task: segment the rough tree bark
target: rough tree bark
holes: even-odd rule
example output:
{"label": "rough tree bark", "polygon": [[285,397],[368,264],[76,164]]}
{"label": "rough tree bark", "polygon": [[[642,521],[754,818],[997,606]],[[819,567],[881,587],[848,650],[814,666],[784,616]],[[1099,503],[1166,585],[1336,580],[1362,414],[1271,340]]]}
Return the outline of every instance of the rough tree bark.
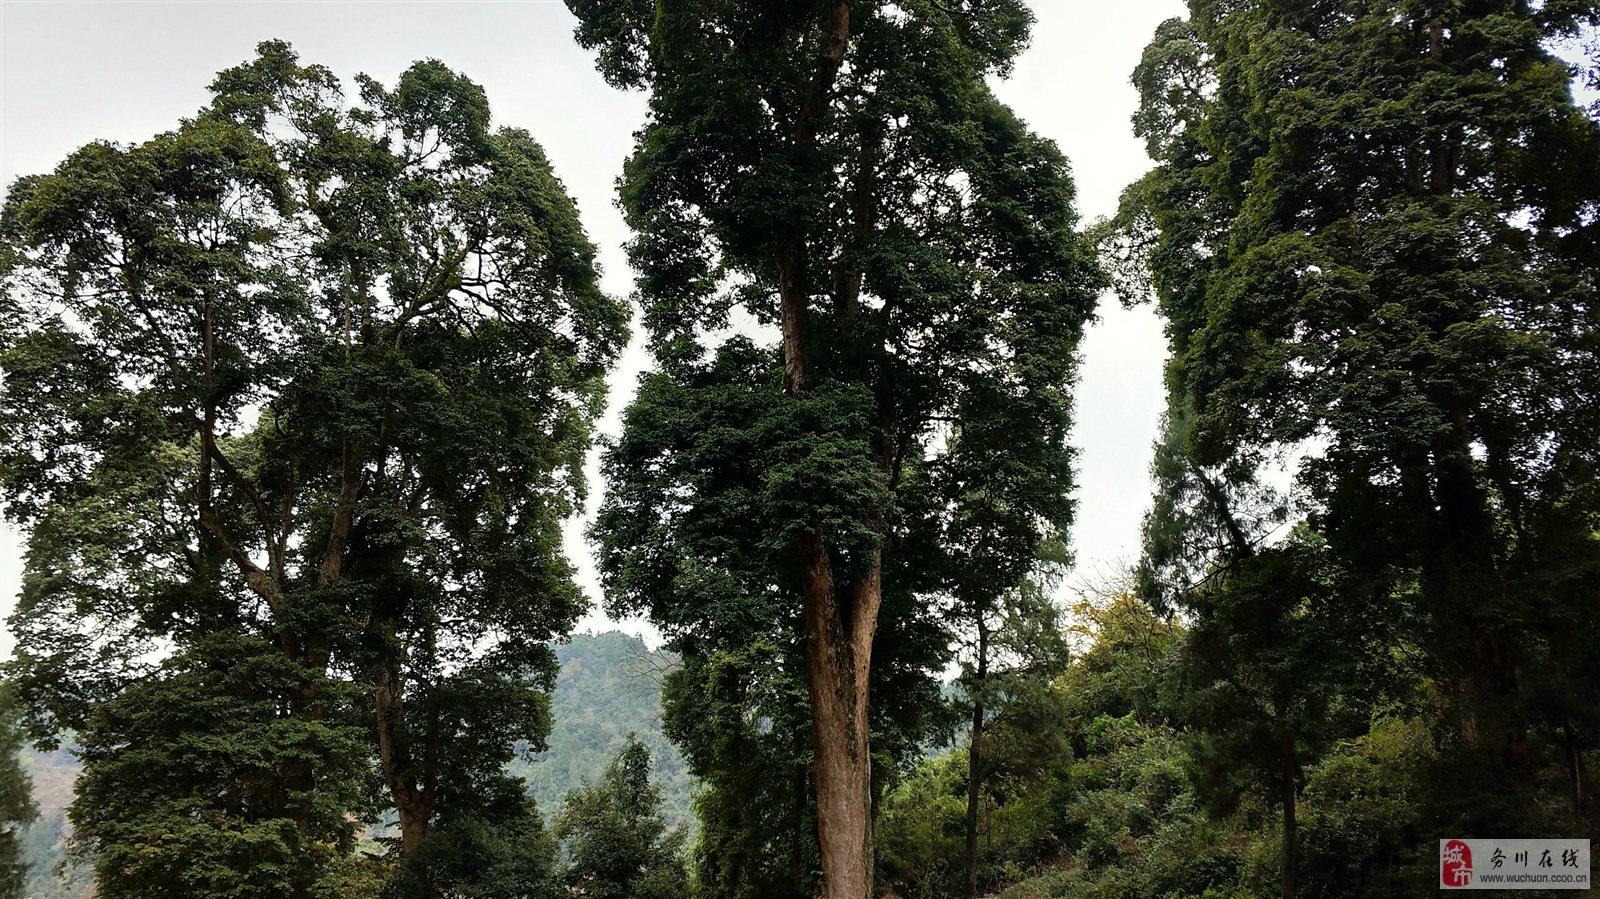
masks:
{"label": "rough tree bark", "polygon": [[799,540],[804,573],[804,613],[807,635],[808,676],[816,750],[816,787],[824,899],[866,899],[871,895],[873,864],[868,686],[870,674],[871,646],[876,626],[879,585],[876,570],[846,591],[836,591],[825,545],[813,534]]}

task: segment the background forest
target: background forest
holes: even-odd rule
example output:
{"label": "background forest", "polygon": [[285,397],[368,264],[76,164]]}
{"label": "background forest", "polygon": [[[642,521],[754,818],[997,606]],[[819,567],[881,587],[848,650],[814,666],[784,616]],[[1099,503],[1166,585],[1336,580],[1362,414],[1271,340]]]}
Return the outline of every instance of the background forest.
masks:
{"label": "background forest", "polygon": [[[1034,12],[1018,0],[766,3],[567,0],[574,37],[604,82],[646,104],[616,188],[633,294],[603,289],[598,247],[537,133],[499,124],[483,86],[434,58],[387,82],[332,72],[276,39],[214,77],[201,107],[140,142],[94,141],[8,186],[0,229],[0,499],[27,542],[0,707],[0,896],[758,899],[1424,896],[1439,889],[1439,839],[1455,835],[1594,839],[1600,830],[1600,71],[1600,4],[1562,0],[1198,0],[1156,29],[1131,75],[1140,100],[1130,123],[1154,167],[1125,190],[1115,215],[1084,223],[1073,166],[997,92],[1029,44]],[[1085,334],[1108,301],[1156,308],[1166,335],[1165,402],[1137,561],[1094,578],[1074,562],[1080,450],[1071,443]],[[628,347],[650,355],[613,434],[596,433]],[[595,599],[613,619],[646,619],[660,640],[574,634]],[[584,511],[601,596],[587,596],[565,531]]]}
{"label": "background forest", "polygon": [[[575,635],[555,650],[561,668],[552,697],[553,726],[544,751],[519,757],[508,765],[512,773],[524,779],[538,808],[554,821],[571,791],[596,777],[634,736],[652,757],[652,777],[660,792],[659,813],[666,829],[693,828],[692,783],[678,751],[661,731],[660,681],[677,662],[669,652],[648,649],[639,638],[615,632]],[[92,875],[69,859],[70,830],[65,813],[81,766],[68,747],[47,753],[23,751],[22,770],[31,781],[39,816],[21,831],[22,862],[30,868],[22,895],[39,899],[74,899],[87,893]],[[369,851],[382,851],[369,837],[365,845]],[[69,869],[57,872],[64,861]]]}

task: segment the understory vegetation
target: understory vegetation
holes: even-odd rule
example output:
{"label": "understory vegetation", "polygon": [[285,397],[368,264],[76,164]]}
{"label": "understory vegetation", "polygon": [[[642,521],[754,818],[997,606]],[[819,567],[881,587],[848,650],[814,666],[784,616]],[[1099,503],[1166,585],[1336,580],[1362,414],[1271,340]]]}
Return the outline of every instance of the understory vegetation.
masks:
{"label": "understory vegetation", "polygon": [[[1209,758],[1201,731],[1181,711],[1186,698],[1172,687],[1188,630],[1156,615],[1129,593],[1080,603],[1084,647],[1063,677],[1051,685],[1050,716],[1037,733],[994,737],[999,754],[985,789],[979,828],[979,882],[984,894],[1010,899],[1115,899],[1131,896],[1232,898],[1278,895],[1282,828],[1280,812],[1246,783],[1221,784],[1232,772]],[[1438,746],[1428,724],[1439,701],[1431,684],[1412,682],[1410,701],[1385,709],[1303,771],[1299,794],[1298,896],[1318,897],[1432,896],[1437,892],[1438,834],[1455,826],[1452,813],[1470,799],[1457,794],[1448,751]],[[961,895],[967,760],[960,746],[917,762],[886,794],[879,832],[880,869],[886,893],[912,899]],[[1547,786],[1538,802],[1498,820],[1511,830],[1583,837],[1589,832],[1573,817],[1568,760],[1559,745],[1539,746],[1539,779]],[[1592,752],[1584,764],[1600,762]]]}

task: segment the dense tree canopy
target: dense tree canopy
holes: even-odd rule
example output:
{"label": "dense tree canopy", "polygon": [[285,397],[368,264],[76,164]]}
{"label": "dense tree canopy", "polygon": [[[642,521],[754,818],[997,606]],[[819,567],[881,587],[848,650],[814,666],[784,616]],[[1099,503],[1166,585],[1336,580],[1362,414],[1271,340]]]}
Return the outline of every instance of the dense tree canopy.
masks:
{"label": "dense tree canopy", "polygon": [[[41,737],[76,729],[88,747],[86,782],[118,803],[82,800],[81,822],[102,866],[102,895],[121,895],[203,876],[209,894],[307,895],[317,861],[305,846],[348,844],[349,778],[373,756],[383,780],[370,811],[396,810],[404,856],[462,815],[524,819],[519,784],[501,771],[517,743],[538,747],[549,724],[546,691],[555,666],[545,642],[566,632],[584,606],[560,547],[560,524],[582,496],[582,463],[608,364],[624,339],[625,310],[598,290],[591,246],[539,146],[524,131],[492,130],[482,89],[436,62],[418,62],[391,89],[362,77],[360,104],[348,108],[332,72],[300,64],[287,44],[266,42],[256,59],[217,76],[211,105],[170,132],[131,147],[96,142],[74,153],[51,174],[21,179],[10,193],[5,215],[0,476],[10,512],[30,533],[24,593],[10,623],[20,638],[15,670]],[[309,873],[230,886],[194,870],[177,875],[145,843],[164,828],[129,826],[166,806],[137,803],[123,784],[153,760],[176,782],[162,794],[176,804],[192,788],[211,828],[264,827]],[[197,733],[249,721],[265,729],[204,764],[188,764],[178,747]],[[153,727],[171,756],[130,757],[129,744]],[[240,789],[239,806],[216,808],[209,799],[230,784]],[[215,878],[252,878],[248,871],[219,859]],[[249,854],[198,834],[209,852]],[[172,810],[192,823],[193,805]]]}
{"label": "dense tree canopy", "polygon": [[[649,90],[651,113],[621,182],[644,318],[661,371],[646,378],[607,466],[609,493],[597,527],[607,585],[617,610],[644,610],[686,645],[724,633],[774,635],[776,647],[804,647],[824,892],[831,897],[864,897],[871,888],[871,732],[888,696],[879,678],[929,670],[942,641],[919,636],[924,598],[952,590],[954,578],[941,553],[970,553],[974,576],[1014,586],[1033,565],[1037,543],[1063,530],[1070,515],[1067,431],[1075,349],[1102,279],[1087,246],[1074,232],[1073,189],[1064,158],[994,98],[984,79],[1005,73],[1026,39],[1030,16],[1019,2],[980,3],[957,14],[936,3],[721,3],[709,8],[573,0],[580,42],[598,51],[601,72],[616,86]],[[718,337],[740,322],[777,326],[778,345]]]}
{"label": "dense tree canopy", "polygon": [[[1600,114],[1578,88],[1600,87],[1600,4],[1578,0],[1190,0],[1188,17],[1161,23],[1133,73],[1136,131],[1155,163],[1109,220],[1080,233],[1069,163],[993,94],[1030,39],[1023,0],[566,1],[604,79],[650,104],[618,184],[651,368],[600,459],[607,490],[591,532],[610,613],[649,616],[666,646],[613,634],[561,643],[586,606],[561,536],[580,511],[605,374],[627,340],[628,308],[599,290],[595,250],[537,141],[494,124],[483,89],[435,60],[346,85],[277,40],[215,78],[205,107],[145,142],[90,144],[9,188],[0,227],[0,500],[28,543],[0,709],[0,898],[31,891],[21,853],[61,855],[65,829],[94,884],[54,884],[52,896],[272,899],[851,899],[1434,896],[1440,836],[1590,837],[1600,822],[1600,238]],[[1068,609],[1074,449],[1068,444],[1079,344],[1104,288],[1155,298],[1171,347],[1140,560]],[[41,782],[50,833],[30,831],[29,771]]]}
{"label": "dense tree canopy", "polygon": [[[1570,68],[1552,56],[1552,44],[1600,14],[1591,3],[1193,3],[1189,20],[1163,23],[1134,76],[1143,98],[1135,123],[1159,167],[1128,192],[1113,247],[1146,268],[1169,324],[1169,434],[1156,463],[1162,490],[1148,523],[1144,589],[1199,616],[1191,638],[1218,686],[1201,691],[1220,701],[1250,679],[1242,665],[1298,692],[1267,703],[1286,758],[1299,755],[1358,695],[1371,699],[1374,670],[1392,701],[1403,701],[1408,684],[1394,677],[1389,653],[1421,654],[1421,674],[1446,711],[1438,726],[1456,773],[1441,775],[1440,823],[1473,832],[1503,829],[1533,804],[1539,768],[1554,763],[1571,781],[1568,829],[1592,829],[1596,820],[1585,756],[1600,740],[1593,685],[1600,624],[1600,409],[1596,264],[1600,247],[1600,128],[1572,101]],[[1197,715],[1201,728],[1238,737],[1235,696]],[[1274,496],[1272,469],[1284,462],[1297,469],[1292,497]],[[1286,838],[1284,895],[1293,891],[1291,834]]]}

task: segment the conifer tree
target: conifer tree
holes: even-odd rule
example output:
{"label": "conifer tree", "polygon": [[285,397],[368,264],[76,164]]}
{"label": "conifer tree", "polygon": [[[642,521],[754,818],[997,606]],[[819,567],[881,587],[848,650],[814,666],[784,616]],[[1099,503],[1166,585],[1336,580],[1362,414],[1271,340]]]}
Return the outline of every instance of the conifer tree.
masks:
{"label": "conifer tree", "polygon": [[[1076,227],[1066,160],[994,98],[984,79],[1005,73],[1026,40],[1031,17],[1019,1],[982,2],[956,11],[941,3],[730,2],[698,7],[613,0],[572,0],[580,43],[597,50],[600,70],[614,85],[649,91],[651,114],[621,180],[623,205],[637,236],[631,249],[658,373],[647,378],[607,464],[610,491],[597,526],[608,589],[619,611],[648,610],[673,638],[717,628],[742,608],[799,610],[785,625],[803,639],[823,890],[828,899],[863,899],[872,892],[873,710],[891,698],[877,671],[927,671],[936,661],[918,653],[928,597],[944,589],[930,541],[967,482],[938,475],[946,434],[1008,446],[984,474],[1020,527],[1013,537],[1028,549],[1067,525],[1070,454],[1065,444],[1076,345],[1103,280]],[[775,328],[774,344],[718,339],[724,327],[745,317]]]}
{"label": "conifer tree", "polygon": [[688,887],[682,852],[686,834],[682,829],[669,831],[661,815],[661,792],[651,779],[651,759],[647,748],[631,734],[626,744],[609,763],[596,782],[579,787],[568,796],[556,826],[556,835],[563,841],[569,861],[565,875],[570,891],[597,899],[681,899]]}
{"label": "conifer tree", "polygon": [[1596,344],[1600,227],[1600,127],[1573,102],[1569,68],[1551,55],[1550,44],[1600,13],[1593,3],[1192,3],[1190,19],[1163,23],[1134,76],[1143,98],[1135,123],[1159,166],[1126,196],[1113,247],[1124,261],[1144,262],[1169,325],[1170,450],[1190,474],[1188,512],[1166,521],[1182,525],[1154,535],[1170,561],[1201,545],[1220,547],[1188,573],[1191,583],[1242,558],[1224,518],[1208,513],[1251,491],[1275,460],[1300,460],[1297,484],[1308,534],[1335,561],[1352,614],[1407,625],[1445,697],[1444,727],[1459,780],[1440,795],[1475,795],[1449,812],[1456,826],[1503,829],[1533,789],[1533,741],[1566,743],[1575,798],[1586,795],[1583,755],[1600,732],[1591,679],[1600,617],[1600,422],[1592,396],[1600,381]]}

